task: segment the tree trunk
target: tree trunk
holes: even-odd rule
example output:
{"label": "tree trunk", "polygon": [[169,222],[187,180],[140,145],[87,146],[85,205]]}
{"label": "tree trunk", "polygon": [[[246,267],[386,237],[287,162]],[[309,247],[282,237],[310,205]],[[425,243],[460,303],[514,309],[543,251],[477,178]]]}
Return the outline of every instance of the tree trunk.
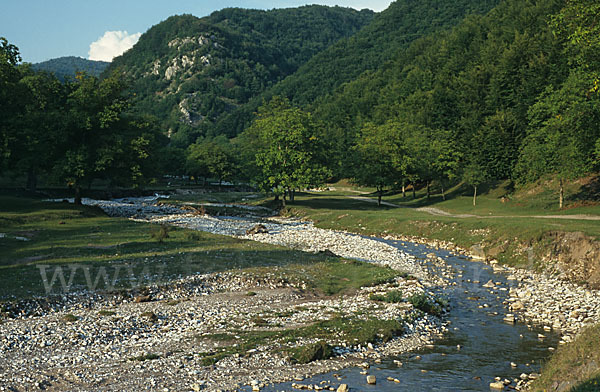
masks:
{"label": "tree trunk", "polygon": [[402,187],[402,194],[403,198],[406,198],[406,194],[405,185],[403,182]]}
{"label": "tree trunk", "polygon": [[291,201],[294,202],[295,200],[295,189],[292,189],[291,192]]}
{"label": "tree trunk", "polygon": [[30,168],[28,171],[27,185],[27,189],[32,192],[36,191],[37,185],[37,175],[34,168]]}
{"label": "tree trunk", "polygon": [[429,201],[430,197],[430,182],[428,179],[426,183],[427,194],[427,198]]}
{"label": "tree trunk", "polygon": [[286,205],[286,193],[284,190],[282,200],[282,205],[285,209]]}
{"label": "tree trunk", "polygon": [[78,205],[82,205],[81,188],[82,187],[78,184],[76,185],[75,186],[75,191],[74,204]]}
{"label": "tree trunk", "polygon": [[413,200],[416,199],[416,194],[415,185],[414,183],[410,184],[412,185],[412,190]]}
{"label": "tree trunk", "polygon": [[477,186],[474,186],[473,204],[473,206],[476,206],[477,189]]}
{"label": "tree trunk", "polygon": [[442,198],[445,202],[446,198],[445,197],[444,186],[442,182],[440,183],[441,185],[441,192]]}
{"label": "tree trunk", "polygon": [[381,204],[383,190],[378,190],[378,205],[380,208]]}
{"label": "tree trunk", "polygon": [[559,180],[559,208],[561,209],[563,208],[564,198],[564,187],[563,180],[561,177]]}

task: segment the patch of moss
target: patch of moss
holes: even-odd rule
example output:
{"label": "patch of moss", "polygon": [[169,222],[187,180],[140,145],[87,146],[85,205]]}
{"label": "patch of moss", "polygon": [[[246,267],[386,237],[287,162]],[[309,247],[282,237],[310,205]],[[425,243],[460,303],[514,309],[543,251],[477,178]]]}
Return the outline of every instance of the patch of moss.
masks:
{"label": "patch of moss", "polygon": [[76,316],[72,314],[67,314],[62,317],[63,321],[68,322],[74,322],[80,319]]}
{"label": "patch of moss", "polygon": [[369,298],[374,301],[390,303],[399,303],[403,301],[402,293],[401,290],[391,290],[384,294],[385,295],[377,294],[373,293],[369,295]]}
{"label": "patch of moss", "polygon": [[157,354],[153,353],[148,353],[136,357],[132,357],[128,359],[131,361],[138,361],[155,360],[160,358],[161,357]]}
{"label": "patch of moss", "polygon": [[318,342],[298,347],[291,350],[291,359],[296,363],[304,364],[312,362],[317,360],[328,359],[333,355],[333,351],[331,346],[325,342],[321,341]]}

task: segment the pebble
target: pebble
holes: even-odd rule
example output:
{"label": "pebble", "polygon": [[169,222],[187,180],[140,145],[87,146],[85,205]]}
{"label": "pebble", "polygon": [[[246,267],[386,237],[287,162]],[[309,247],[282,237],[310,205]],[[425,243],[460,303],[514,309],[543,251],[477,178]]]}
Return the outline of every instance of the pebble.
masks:
{"label": "pebble", "polygon": [[[401,289],[404,294],[427,293],[426,288],[437,284],[413,257],[387,244],[347,233],[316,229],[309,223],[275,219],[264,221],[269,233],[245,235],[253,219],[224,219],[195,215],[171,206],[120,201],[116,202],[97,202],[112,216],[132,216],[137,220],[161,222],[244,238],[273,243],[313,252],[328,250],[338,255],[377,263],[410,272],[421,280],[403,280],[358,290],[355,294],[326,299],[304,297],[302,282],[291,282],[269,273],[260,276],[238,271],[187,276],[164,283],[149,285],[145,293],[124,292],[110,293],[74,292],[58,296],[19,302],[5,307],[12,318],[0,324],[0,356],[3,360],[0,385],[19,390],[28,385],[53,385],[55,390],[66,389],[93,390],[102,380],[111,379],[111,385],[104,390],[180,390],[182,384],[193,390],[237,390],[241,384],[261,389],[267,384],[291,380],[300,372],[307,375],[337,370],[364,361],[414,350],[427,344],[442,331],[441,320],[427,315],[413,320],[403,337],[366,348],[336,345],[334,359],[301,365],[290,363],[285,357],[273,353],[268,345],[255,347],[243,355],[225,357],[212,366],[205,366],[197,353],[214,351],[211,341],[202,339],[205,334],[252,329],[247,320],[259,315],[270,325],[299,325],[327,318],[331,314],[353,315],[369,308],[369,316],[385,319],[406,318],[412,308],[401,304],[383,304],[374,310],[370,293]],[[157,353],[158,358],[142,362],[128,359]],[[79,319],[71,323],[61,321],[65,314],[72,314]],[[261,369],[261,379],[251,384],[254,369]],[[99,310],[111,310],[115,315],[101,316]],[[153,323],[141,314],[154,314]],[[250,289],[258,295],[244,296]]]}

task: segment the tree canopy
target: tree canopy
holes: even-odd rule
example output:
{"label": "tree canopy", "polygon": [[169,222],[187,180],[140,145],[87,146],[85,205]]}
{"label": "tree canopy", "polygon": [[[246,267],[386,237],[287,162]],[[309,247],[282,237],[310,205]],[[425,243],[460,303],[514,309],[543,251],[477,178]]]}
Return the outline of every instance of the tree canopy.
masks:
{"label": "tree canopy", "polygon": [[294,107],[285,99],[276,97],[268,103],[262,106],[259,110],[258,116],[249,131],[258,137],[259,143],[256,155],[256,164],[261,170],[256,181],[262,189],[273,192],[277,195],[282,195],[285,204],[286,192],[291,195],[292,200],[294,190],[320,185],[327,179],[328,171],[323,162],[323,141],[319,134],[321,130],[313,120],[311,114]]}

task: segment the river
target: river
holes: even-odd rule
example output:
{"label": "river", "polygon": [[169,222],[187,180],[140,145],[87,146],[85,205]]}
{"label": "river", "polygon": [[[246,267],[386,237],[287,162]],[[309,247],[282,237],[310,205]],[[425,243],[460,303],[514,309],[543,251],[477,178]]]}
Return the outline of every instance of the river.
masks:
{"label": "river", "polygon": [[[352,391],[489,391],[491,382],[497,377],[511,381],[510,386],[514,387],[521,374],[539,373],[541,365],[552,354],[548,347],[557,347],[559,336],[540,327],[508,323],[503,320],[507,312],[504,302],[513,283],[505,274],[495,273],[490,266],[444,250],[434,249],[424,245],[404,241],[376,239],[401,250],[417,258],[423,267],[436,274],[449,269],[453,271],[450,284],[436,293],[448,298],[451,310],[445,316],[449,323],[449,333],[432,347],[386,359],[379,363],[371,363],[368,374],[376,376],[377,385],[367,385],[363,369],[354,367],[328,374],[322,374],[303,380],[301,384],[318,384],[325,380],[331,381],[331,385],[348,384]],[[171,209],[167,213],[174,214],[161,219],[167,223],[224,234],[239,235],[252,219],[228,219],[224,217],[193,221],[187,218],[183,220]],[[141,211],[137,201],[129,202],[123,204],[111,202],[89,202],[110,211],[111,206],[120,211]],[[292,382],[268,386],[262,391],[293,391]],[[165,214],[164,207],[153,211],[152,200],[145,200],[146,214]],[[424,256],[431,253],[443,260],[444,264],[432,262],[432,258]],[[492,280],[495,288],[483,287],[484,283]],[[294,230],[302,229],[302,225],[295,225]],[[397,380],[401,382],[388,381],[388,377]],[[241,390],[251,391],[250,387]]]}
{"label": "river", "polygon": [[[338,372],[320,375],[304,380],[302,384],[318,384],[324,380],[331,380],[348,384],[352,391],[490,391],[489,384],[497,377],[511,380],[513,386],[522,373],[538,373],[541,365],[550,355],[549,347],[556,347],[559,339],[557,335],[534,326],[529,327],[520,323],[512,324],[502,321],[507,310],[503,303],[509,290],[492,290],[481,285],[490,280],[501,283],[500,287],[509,288],[511,283],[504,274],[496,273],[489,266],[446,251],[433,249],[424,245],[401,241],[383,241],[398,247],[422,260],[425,265],[434,272],[439,267],[428,262],[425,254],[434,253],[456,272],[455,283],[443,289],[450,302],[451,310],[446,318],[450,321],[450,332],[433,347],[387,359],[380,364],[372,363],[368,373],[376,376],[377,385],[368,385],[362,368],[349,368]],[[268,387],[263,391],[293,391],[291,382]],[[400,383],[388,381],[388,377],[400,380]],[[395,361],[403,363],[400,368]]]}

